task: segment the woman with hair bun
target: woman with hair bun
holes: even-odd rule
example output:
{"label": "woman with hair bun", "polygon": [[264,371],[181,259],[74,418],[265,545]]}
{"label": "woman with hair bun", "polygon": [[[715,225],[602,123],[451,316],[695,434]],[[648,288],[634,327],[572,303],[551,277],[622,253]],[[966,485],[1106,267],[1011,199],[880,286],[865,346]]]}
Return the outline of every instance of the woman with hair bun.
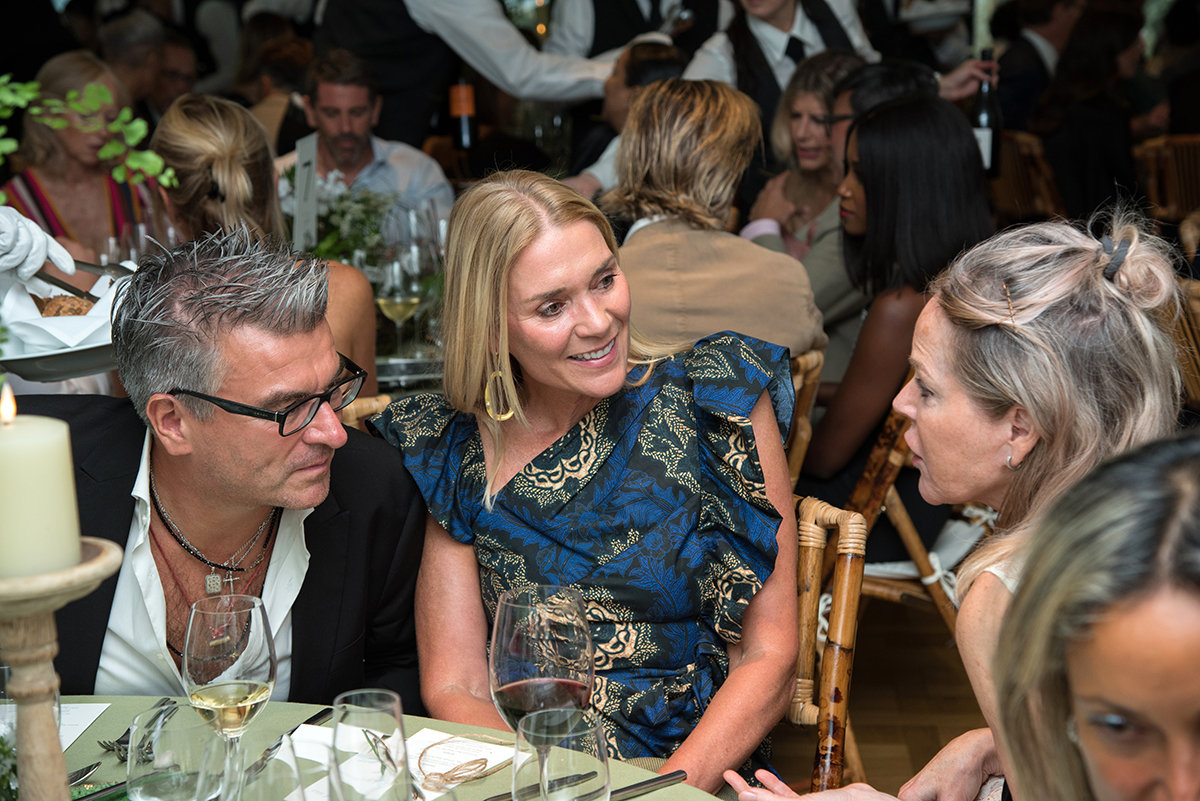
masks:
{"label": "woman with hair bun", "polygon": [[[1099,240],[1067,223],[1041,223],[1001,233],[968,252],[930,286],[933,297],[919,318],[911,351],[915,375],[896,398],[895,409],[913,420],[906,437],[921,475],[920,492],[930,504],[981,501],[998,510],[997,534],[986,540],[958,569],[959,614],[956,638],[980,706],[993,732],[999,722],[992,668],[1001,621],[1022,575],[1025,555],[1047,512],[1072,485],[1105,459],[1175,431],[1180,404],[1180,382],[1173,339],[1162,323],[1179,313],[1178,291],[1169,247],[1121,212],[1112,221],[1110,234]],[[1002,750],[999,757],[1007,776],[1008,758]],[[1044,527],[1038,536],[1054,536]]]}
{"label": "woman with hair bun", "polygon": [[[965,786],[993,772],[1012,775],[1008,750],[994,749],[1001,720],[996,688],[1008,715],[1012,715],[1011,681],[995,685],[992,672],[997,656],[1013,651],[996,649],[1003,620],[1024,575],[1046,577],[1042,554],[1063,549],[1053,541],[1067,522],[1049,512],[1074,484],[1106,459],[1174,432],[1180,404],[1180,384],[1173,338],[1163,324],[1180,311],[1170,248],[1124,213],[1117,213],[1107,236],[1098,239],[1064,222],[1041,223],[1000,233],[967,252],[930,285],[931,297],[916,323],[911,359],[916,374],[895,399],[895,409],[913,420],[905,437],[921,475],[920,492],[930,504],[982,501],[998,510],[997,531],[966,560],[958,572],[959,613],[955,637],[988,729],[969,732],[950,744],[900,792],[907,798],[974,797],[977,787]],[[1008,791],[1017,801],[1046,799],[1041,777]],[[999,769],[980,770],[980,762],[998,760]],[[878,797],[856,787],[854,797]],[[1089,795],[1060,795],[1053,798],[1085,799]],[[1034,743],[1022,742],[1022,760]],[[1133,797],[1096,794],[1099,799]],[[1044,713],[1034,700],[1033,716]]]}
{"label": "woman with hair bun", "polygon": [[[150,146],[176,174],[177,186],[159,189],[165,215],[184,240],[244,225],[256,238],[285,239],[286,232],[276,192],[273,159],[262,126],[244,107],[213,96],[188,94],[175,101],[158,124]],[[329,262],[329,299],[327,316],[338,351],[369,372],[361,393],[366,396],[378,393],[375,362],[374,294],[363,272],[339,262]]]}

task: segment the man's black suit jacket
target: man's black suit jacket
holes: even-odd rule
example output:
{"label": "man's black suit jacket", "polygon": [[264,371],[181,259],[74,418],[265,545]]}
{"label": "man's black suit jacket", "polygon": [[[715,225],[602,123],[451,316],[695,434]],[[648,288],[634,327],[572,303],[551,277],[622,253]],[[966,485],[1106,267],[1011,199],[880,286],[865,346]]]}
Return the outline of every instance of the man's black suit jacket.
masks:
{"label": "man's black suit jacket", "polygon": [[1023,36],[1018,36],[999,59],[999,83],[997,87],[997,97],[1000,104],[1004,129],[1024,131],[1036,113],[1040,98],[1049,84],[1050,75],[1045,63],[1032,43]]}
{"label": "man's black suit jacket", "polygon": [[[365,687],[384,687],[400,692],[406,714],[421,714],[414,616],[414,593],[424,534],[425,505],[397,450],[387,444],[351,429],[347,443],[336,452],[332,463],[330,495],[304,520],[305,542],[310,555],[309,568],[292,609],[292,656],[289,701],[328,705],[340,692]],[[138,472],[146,429],[128,400],[96,396],[23,396],[21,413],[57,417],[70,423],[82,534],[126,544],[135,505],[130,493]],[[117,581],[115,574],[90,595],[68,605],[57,613],[60,652],[55,662],[65,694],[92,694]]]}

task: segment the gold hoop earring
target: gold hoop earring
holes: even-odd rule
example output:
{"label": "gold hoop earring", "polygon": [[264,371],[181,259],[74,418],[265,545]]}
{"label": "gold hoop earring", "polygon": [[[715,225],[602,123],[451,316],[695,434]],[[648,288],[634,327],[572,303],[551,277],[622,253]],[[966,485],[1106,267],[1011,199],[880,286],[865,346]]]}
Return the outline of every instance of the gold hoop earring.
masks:
{"label": "gold hoop earring", "polygon": [[503,375],[500,370],[496,370],[489,376],[485,385],[484,401],[487,414],[494,420],[498,422],[503,422],[514,416],[514,410],[510,408],[508,411],[502,414],[497,414],[494,408],[490,393],[490,388],[492,381],[498,377],[502,379]]}

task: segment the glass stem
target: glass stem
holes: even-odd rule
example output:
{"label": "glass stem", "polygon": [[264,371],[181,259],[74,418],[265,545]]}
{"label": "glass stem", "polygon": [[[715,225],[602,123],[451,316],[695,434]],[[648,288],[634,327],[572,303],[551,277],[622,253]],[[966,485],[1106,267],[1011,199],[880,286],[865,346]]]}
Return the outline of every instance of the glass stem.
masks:
{"label": "glass stem", "polygon": [[224,783],[220,801],[240,801],[243,781],[243,768],[239,746],[239,736],[225,736],[225,758]]}

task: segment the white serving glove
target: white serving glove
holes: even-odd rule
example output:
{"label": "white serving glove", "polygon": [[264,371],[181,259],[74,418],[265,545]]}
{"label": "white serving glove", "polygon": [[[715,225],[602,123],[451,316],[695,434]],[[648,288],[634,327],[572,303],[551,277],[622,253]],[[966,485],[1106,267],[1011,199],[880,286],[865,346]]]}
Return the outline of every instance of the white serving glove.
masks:
{"label": "white serving glove", "polygon": [[17,277],[32,293],[44,296],[50,294],[53,290],[34,276],[48,259],[66,274],[73,274],[75,270],[74,260],[63,246],[33,222],[10,207],[0,206],[0,272],[15,269]]}

